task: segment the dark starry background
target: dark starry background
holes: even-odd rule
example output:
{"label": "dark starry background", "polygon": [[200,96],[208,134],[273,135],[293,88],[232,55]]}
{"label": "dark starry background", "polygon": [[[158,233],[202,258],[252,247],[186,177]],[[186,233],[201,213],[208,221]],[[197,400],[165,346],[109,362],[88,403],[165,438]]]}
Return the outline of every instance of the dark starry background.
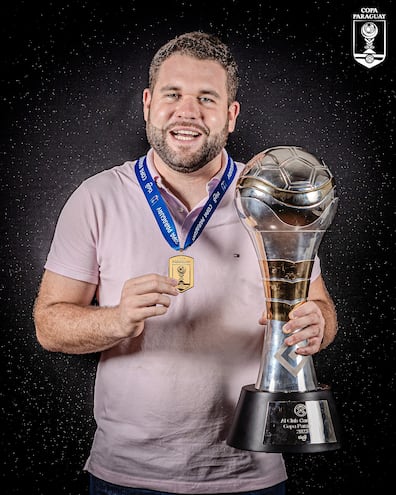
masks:
{"label": "dark starry background", "polygon": [[370,71],[354,61],[351,52],[351,15],[370,3],[349,1],[308,1],[286,6],[280,1],[165,1],[158,8],[146,2],[36,1],[15,0],[2,7],[1,182],[1,273],[1,480],[4,494],[57,494],[82,495],[87,493],[87,479],[82,469],[93,436],[92,395],[96,356],[70,356],[46,353],[36,342],[31,312],[58,214],[68,196],[83,179],[103,169],[138,157],[147,150],[140,95],[147,82],[147,66],[155,50],[171,37],[187,30],[203,29],[219,35],[230,44],[241,66],[242,82],[239,98],[243,107],[236,132],[230,137],[229,150],[236,160],[246,160],[267,147],[284,144],[302,145],[323,158],[335,175],[340,202],[337,215],[320,248],[323,271],[338,310],[340,331],[332,346],[315,357],[318,378],[332,385],[345,433],[341,450],[318,454],[286,455],[290,495],[369,493],[382,490],[395,476],[395,387],[394,212],[396,191],[394,170],[395,104],[395,27],[390,1],[374,3],[379,11],[389,14],[388,59]]}

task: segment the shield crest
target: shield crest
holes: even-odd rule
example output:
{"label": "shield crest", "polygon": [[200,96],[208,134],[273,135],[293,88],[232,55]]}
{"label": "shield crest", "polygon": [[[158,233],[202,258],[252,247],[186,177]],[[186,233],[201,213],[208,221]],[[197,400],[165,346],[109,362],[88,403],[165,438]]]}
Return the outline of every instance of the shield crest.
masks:
{"label": "shield crest", "polygon": [[387,43],[386,30],[387,32],[386,20],[361,20],[353,19],[353,56],[356,62],[368,68],[372,68],[383,62],[385,60],[387,53]]}

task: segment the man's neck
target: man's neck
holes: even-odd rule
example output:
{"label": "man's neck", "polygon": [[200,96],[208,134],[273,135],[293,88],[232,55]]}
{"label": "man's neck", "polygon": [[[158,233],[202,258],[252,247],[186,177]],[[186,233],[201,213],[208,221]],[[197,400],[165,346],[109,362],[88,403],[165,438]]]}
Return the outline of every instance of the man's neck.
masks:
{"label": "man's neck", "polygon": [[221,169],[223,165],[223,154],[221,154],[213,160],[197,171],[189,173],[178,172],[172,169],[161,160],[155,152],[154,154],[154,164],[164,183],[169,189],[187,208],[190,211],[203,199],[207,196],[207,184]]}

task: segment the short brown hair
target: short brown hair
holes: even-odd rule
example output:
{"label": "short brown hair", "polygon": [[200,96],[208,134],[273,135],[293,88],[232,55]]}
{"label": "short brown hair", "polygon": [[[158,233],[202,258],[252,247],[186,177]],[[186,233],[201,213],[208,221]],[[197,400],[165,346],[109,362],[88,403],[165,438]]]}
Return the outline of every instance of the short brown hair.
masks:
{"label": "short brown hair", "polygon": [[176,37],[169,41],[158,50],[152,59],[149,70],[149,87],[152,92],[155,85],[160,67],[165,60],[175,53],[186,55],[202,60],[213,60],[217,62],[226,70],[227,76],[227,83],[228,99],[229,103],[235,100],[239,84],[238,67],[236,62],[228,46],[222,42],[219,38],[213,35],[197,31],[185,33]]}

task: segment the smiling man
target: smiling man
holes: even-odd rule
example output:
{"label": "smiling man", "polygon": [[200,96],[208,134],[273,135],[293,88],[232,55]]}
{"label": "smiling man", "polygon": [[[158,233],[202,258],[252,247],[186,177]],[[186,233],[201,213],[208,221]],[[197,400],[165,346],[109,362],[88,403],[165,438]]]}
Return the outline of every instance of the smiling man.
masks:
{"label": "smiling man", "polygon": [[[257,375],[266,321],[260,271],[254,249],[234,206],[235,183],[244,164],[234,162],[225,149],[229,132],[234,131],[240,108],[236,98],[238,85],[237,66],[229,48],[212,35],[193,31],[170,41],[155,54],[149,71],[149,87],[143,91],[143,109],[150,148],[145,156],[104,171],[84,181],[67,201],[59,218],[35,306],[34,315],[38,340],[47,350],[68,353],[88,353],[102,351],[96,378],[94,411],[97,428],[85,469],[90,473],[90,495],[111,494],[115,495],[179,493],[190,494],[235,493],[281,495],[285,493],[286,470],[281,454],[257,453],[234,449],[225,443],[241,387]],[[297,309],[288,325],[290,334],[285,342],[291,345],[307,341],[297,352],[311,355],[333,340],[336,330],[336,314],[322,278],[318,259],[313,268],[308,301]],[[91,305],[95,296],[98,305]]]}
{"label": "smiling man", "polygon": [[212,176],[221,169],[221,152],[227,141],[228,134],[234,130],[237,116],[239,112],[239,105],[237,101],[228,102],[227,84],[225,71],[216,61],[196,60],[187,55],[176,53],[164,61],[159,72],[154,76],[149,89],[144,90],[144,113],[147,124],[146,128],[148,140],[158,155],[157,161],[178,172],[191,173],[211,164],[208,174]]}

